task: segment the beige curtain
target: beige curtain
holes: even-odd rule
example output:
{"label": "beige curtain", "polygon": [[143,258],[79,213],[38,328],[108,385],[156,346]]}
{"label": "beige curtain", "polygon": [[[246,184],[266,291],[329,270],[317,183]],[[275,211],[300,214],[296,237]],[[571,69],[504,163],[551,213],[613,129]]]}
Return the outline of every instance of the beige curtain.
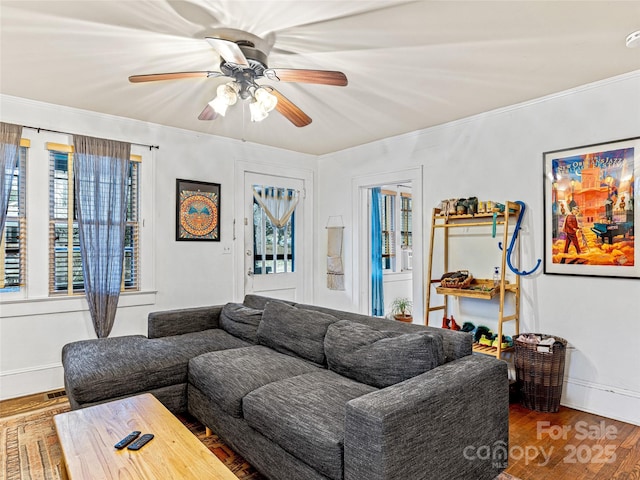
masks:
{"label": "beige curtain", "polygon": [[272,223],[277,228],[283,228],[295,210],[299,200],[299,193],[290,191],[286,189],[270,187],[264,187],[264,198],[261,192],[253,188],[253,195],[257,202],[263,209],[265,213]]}

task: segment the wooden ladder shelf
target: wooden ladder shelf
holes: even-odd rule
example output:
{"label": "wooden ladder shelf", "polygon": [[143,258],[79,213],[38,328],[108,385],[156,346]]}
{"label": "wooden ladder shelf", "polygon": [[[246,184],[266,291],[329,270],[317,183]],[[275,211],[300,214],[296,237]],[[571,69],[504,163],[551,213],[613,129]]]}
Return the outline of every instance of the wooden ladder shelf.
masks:
{"label": "wooden ladder shelf", "polygon": [[[494,212],[474,214],[456,215],[445,215],[437,208],[433,209],[431,221],[430,240],[430,248],[428,262],[428,278],[426,294],[425,325],[429,324],[429,314],[434,311],[443,310],[445,317],[448,313],[449,297],[470,298],[489,300],[499,296],[497,326],[497,338],[502,340],[503,330],[503,323],[508,322],[514,322],[514,341],[519,332],[520,292],[520,276],[516,275],[515,282],[511,283],[505,277],[507,265],[507,250],[510,220],[517,218],[521,206],[513,202],[506,202],[503,212],[497,212],[494,221]],[[472,284],[467,288],[447,288],[435,285],[440,284],[440,278],[433,279],[433,263],[435,234],[437,230],[443,229],[444,243],[443,262],[444,272],[449,272],[449,231],[456,228],[493,227],[495,222],[496,231],[499,227],[502,234],[502,248],[500,256],[500,277],[497,287],[492,279],[473,279]],[[491,355],[501,359],[503,353],[514,347],[503,348],[500,340],[497,347],[473,343],[473,352]],[[505,299],[508,295],[514,295],[514,313],[505,315]],[[444,295],[443,305],[431,306],[433,289],[437,294]],[[517,255],[518,263],[521,256]]]}

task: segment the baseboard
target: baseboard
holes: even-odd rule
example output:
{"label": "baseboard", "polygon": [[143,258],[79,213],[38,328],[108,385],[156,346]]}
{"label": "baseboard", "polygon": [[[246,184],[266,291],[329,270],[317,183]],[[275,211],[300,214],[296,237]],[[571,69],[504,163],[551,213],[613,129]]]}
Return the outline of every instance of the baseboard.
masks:
{"label": "baseboard", "polygon": [[640,426],[640,392],[636,392],[619,388],[573,379],[565,379],[561,404],[567,407]]}
{"label": "baseboard", "polygon": [[63,369],[62,364],[55,364],[45,365],[29,368],[0,372],[0,400],[5,400],[48,391],[57,390],[64,388]]}

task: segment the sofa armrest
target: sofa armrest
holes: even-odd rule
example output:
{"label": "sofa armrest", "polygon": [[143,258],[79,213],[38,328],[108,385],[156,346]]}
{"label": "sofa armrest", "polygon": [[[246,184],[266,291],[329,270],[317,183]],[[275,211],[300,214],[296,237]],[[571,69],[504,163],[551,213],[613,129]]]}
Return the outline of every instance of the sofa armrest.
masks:
{"label": "sofa armrest", "polygon": [[432,479],[467,478],[477,480],[492,480],[508,465],[509,393],[507,363],[485,355],[470,355],[443,365],[423,374],[400,383],[352,400],[347,403],[344,446],[344,480]]}
{"label": "sofa armrest", "polygon": [[210,306],[162,311],[149,313],[148,318],[148,338],[156,338],[201,331],[213,328],[219,328],[219,320],[223,305]]}

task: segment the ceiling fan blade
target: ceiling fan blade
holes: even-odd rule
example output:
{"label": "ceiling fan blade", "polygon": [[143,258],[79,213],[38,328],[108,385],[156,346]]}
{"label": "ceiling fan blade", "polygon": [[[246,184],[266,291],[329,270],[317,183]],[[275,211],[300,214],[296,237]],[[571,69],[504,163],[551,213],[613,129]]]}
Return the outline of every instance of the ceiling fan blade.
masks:
{"label": "ceiling fan blade", "polygon": [[278,91],[272,87],[262,87],[268,89],[271,93],[277,97],[276,110],[284,116],[296,126],[299,127],[303,127],[309,125],[313,120],[298,107]]}
{"label": "ceiling fan blade", "polygon": [[239,65],[250,66],[244,54],[236,43],[224,39],[209,37],[205,37],[210,44],[219,54],[225,61]]}
{"label": "ceiling fan blade", "polygon": [[212,107],[208,104],[207,104],[201,113],[199,114],[198,119],[201,120],[212,120],[217,119],[218,115]]}
{"label": "ceiling fan blade", "polygon": [[129,76],[129,81],[133,83],[149,82],[153,81],[170,80],[186,78],[191,78],[204,77],[208,78],[213,77],[224,76],[224,74],[220,72],[208,71],[194,71],[192,72],[177,72],[171,73],[149,74]]}
{"label": "ceiling fan blade", "polygon": [[338,71],[315,70],[301,69],[272,68],[264,70],[264,76],[271,80],[290,82],[295,82],[321,84],[339,86],[346,86],[348,82],[346,75]]}

